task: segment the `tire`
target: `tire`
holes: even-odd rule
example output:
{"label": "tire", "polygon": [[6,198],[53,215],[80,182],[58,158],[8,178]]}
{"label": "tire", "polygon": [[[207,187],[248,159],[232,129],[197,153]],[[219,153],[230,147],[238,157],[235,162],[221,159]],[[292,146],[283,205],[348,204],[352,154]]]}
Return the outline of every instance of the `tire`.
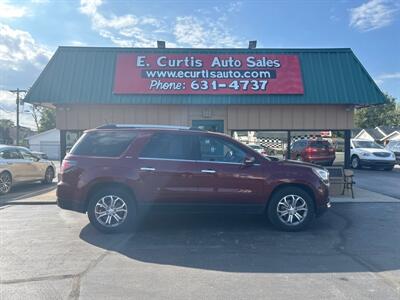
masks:
{"label": "tire", "polygon": [[[137,210],[135,201],[130,194],[119,188],[105,188],[96,193],[90,198],[87,211],[90,222],[95,228],[104,233],[113,233],[124,232],[132,229],[137,218]],[[122,209],[118,212],[113,210],[120,208]],[[118,221],[115,216],[123,220]],[[111,210],[106,212],[107,207]],[[114,206],[112,206],[112,202],[114,199]]]}
{"label": "tire", "polygon": [[0,195],[4,195],[8,193],[11,189],[12,185],[12,178],[11,174],[7,171],[5,171],[0,174]]}
{"label": "tire", "polygon": [[[308,227],[315,218],[315,213],[314,202],[312,198],[304,189],[296,187],[286,187],[279,190],[273,194],[269,202],[267,212],[268,218],[275,228],[285,231],[300,231]],[[297,210],[291,209],[294,201],[296,201]],[[303,216],[301,220],[296,216],[296,212],[299,216]],[[279,211],[283,212],[287,212],[287,214],[280,214]],[[286,209],[287,205],[289,205],[288,209]],[[292,222],[289,221],[291,217]]]}
{"label": "tire", "polygon": [[357,156],[353,156],[351,159],[351,167],[354,169],[360,169],[361,167],[359,158]]}
{"label": "tire", "polygon": [[51,184],[55,176],[55,173],[53,167],[47,167],[44,178],[42,181],[43,184]]}

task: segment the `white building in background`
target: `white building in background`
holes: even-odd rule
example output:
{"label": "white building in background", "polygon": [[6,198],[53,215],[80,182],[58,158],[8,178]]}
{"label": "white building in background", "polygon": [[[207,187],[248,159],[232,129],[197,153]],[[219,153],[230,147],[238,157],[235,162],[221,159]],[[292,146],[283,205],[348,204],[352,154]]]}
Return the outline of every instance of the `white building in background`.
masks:
{"label": "white building in background", "polygon": [[56,160],[60,158],[60,130],[55,128],[32,136],[27,138],[29,147],[32,151],[37,151],[45,153],[49,159]]}

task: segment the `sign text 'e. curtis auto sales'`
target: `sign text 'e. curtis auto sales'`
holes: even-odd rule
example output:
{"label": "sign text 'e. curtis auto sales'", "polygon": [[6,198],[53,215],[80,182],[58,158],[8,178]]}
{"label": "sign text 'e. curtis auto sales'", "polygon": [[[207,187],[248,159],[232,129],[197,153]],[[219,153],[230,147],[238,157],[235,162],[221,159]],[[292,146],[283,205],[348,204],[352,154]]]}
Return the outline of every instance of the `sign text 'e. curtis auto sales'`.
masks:
{"label": "sign text 'e. curtis auto sales'", "polygon": [[303,94],[304,91],[298,55],[270,54],[172,54],[120,53],[117,57],[114,87],[114,94]]}

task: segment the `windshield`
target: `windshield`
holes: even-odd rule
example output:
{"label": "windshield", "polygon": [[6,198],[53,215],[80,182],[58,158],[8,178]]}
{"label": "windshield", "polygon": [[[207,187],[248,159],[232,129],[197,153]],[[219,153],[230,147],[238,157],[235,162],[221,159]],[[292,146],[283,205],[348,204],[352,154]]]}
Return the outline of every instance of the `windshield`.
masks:
{"label": "windshield", "polygon": [[353,141],[355,148],[376,148],[383,149],[383,147],[375,142],[371,141]]}

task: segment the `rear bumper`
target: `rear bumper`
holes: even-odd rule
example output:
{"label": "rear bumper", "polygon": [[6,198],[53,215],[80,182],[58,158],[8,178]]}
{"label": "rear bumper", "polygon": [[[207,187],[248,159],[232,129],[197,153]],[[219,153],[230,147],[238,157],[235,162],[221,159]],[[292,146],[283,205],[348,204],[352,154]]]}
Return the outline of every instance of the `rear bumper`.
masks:
{"label": "rear bumper", "polygon": [[60,208],[68,210],[70,210],[78,212],[85,213],[86,209],[85,201],[80,201],[81,197],[79,197],[79,193],[76,193],[76,189],[73,188],[69,185],[61,181],[60,180],[57,186],[57,204]]}
{"label": "rear bumper", "polygon": [[83,213],[86,211],[85,206],[78,202],[75,202],[70,200],[59,198],[57,198],[57,204],[60,208],[64,209],[78,212]]}

